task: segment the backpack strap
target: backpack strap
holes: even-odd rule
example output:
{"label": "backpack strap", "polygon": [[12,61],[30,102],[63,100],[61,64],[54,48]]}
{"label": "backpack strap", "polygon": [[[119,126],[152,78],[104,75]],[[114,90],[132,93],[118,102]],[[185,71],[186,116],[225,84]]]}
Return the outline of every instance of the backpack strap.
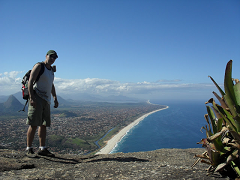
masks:
{"label": "backpack strap", "polygon": [[43,67],[45,66],[43,62],[38,62],[41,64],[41,68],[39,73],[35,81],[36,83],[38,81],[40,77],[43,73],[45,68]]}
{"label": "backpack strap", "polygon": [[27,99],[23,109],[18,111],[19,112],[24,111],[25,113],[25,108],[28,102],[28,99]]}

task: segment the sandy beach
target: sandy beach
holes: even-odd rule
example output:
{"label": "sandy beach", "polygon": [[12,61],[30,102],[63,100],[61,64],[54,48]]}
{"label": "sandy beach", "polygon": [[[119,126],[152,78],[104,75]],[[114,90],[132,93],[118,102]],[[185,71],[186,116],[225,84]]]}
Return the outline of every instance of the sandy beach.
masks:
{"label": "sandy beach", "polygon": [[117,143],[121,140],[123,136],[125,136],[128,131],[133,127],[136,125],[145,118],[151,114],[168,108],[168,106],[165,108],[159,109],[148,113],[146,114],[145,114],[131,123],[127,126],[125,127],[115,135],[107,142],[106,146],[105,146],[96,153],[97,154],[109,154],[113,149]]}

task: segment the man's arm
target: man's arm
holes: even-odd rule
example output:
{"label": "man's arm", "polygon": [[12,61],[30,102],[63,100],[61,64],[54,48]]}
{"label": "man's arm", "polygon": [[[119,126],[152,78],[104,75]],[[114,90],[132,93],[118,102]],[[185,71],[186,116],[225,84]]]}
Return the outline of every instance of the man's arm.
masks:
{"label": "man's arm", "polygon": [[51,92],[54,99],[54,108],[57,108],[58,106],[58,102],[56,94],[56,92],[54,84],[52,86],[52,91]]}
{"label": "man's arm", "polygon": [[40,65],[39,63],[35,65],[32,70],[30,75],[28,84],[29,94],[29,100],[30,106],[31,104],[34,108],[36,107],[35,98],[34,92],[33,89],[33,84],[35,81],[41,69],[41,63]]}

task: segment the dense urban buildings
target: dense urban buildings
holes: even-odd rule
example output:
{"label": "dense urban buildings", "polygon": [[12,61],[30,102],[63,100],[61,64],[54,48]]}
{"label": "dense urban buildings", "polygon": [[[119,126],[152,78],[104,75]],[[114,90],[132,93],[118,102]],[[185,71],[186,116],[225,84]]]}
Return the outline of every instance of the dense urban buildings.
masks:
{"label": "dense urban buildings", "polygon": [[[100,138],[111,129],[118,128],[118,130],[127,125],[142,115],[151,111],[165,107],[160,105],[155,105],[147,103],[94,103],[92,104],[85,104],[69,108],[61,108],[52,112],[52,124],[48,131],[47,137],[48,145],[54,153],[75,153],[80,154],[89,152],[97,149],[99,147],[93,143]],[[26,118],[19,118],[1,118],[0,123],[0,148],[7,148],[21,151],[26,148],[26,133],[27,131]],[[36,149],[37,147],[38,136],[35,136],[34,145]]]}

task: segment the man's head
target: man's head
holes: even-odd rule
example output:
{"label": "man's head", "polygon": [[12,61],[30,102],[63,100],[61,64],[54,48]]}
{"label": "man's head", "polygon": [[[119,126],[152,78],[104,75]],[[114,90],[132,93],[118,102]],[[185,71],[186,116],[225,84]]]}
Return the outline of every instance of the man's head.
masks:
{"label": "man's head", "polygon": [[51,50],[50,49],[47,53],[47,55],[49,55],[51,57],[56,58],[54,59],[58,58],[58,56],[56,52],[57,51]]}
{"label": "man's head", "polygon": [[45,63],[49,65],[52,65],[58,57],[57,53],[53,50],[49,50],[46,55]]}

